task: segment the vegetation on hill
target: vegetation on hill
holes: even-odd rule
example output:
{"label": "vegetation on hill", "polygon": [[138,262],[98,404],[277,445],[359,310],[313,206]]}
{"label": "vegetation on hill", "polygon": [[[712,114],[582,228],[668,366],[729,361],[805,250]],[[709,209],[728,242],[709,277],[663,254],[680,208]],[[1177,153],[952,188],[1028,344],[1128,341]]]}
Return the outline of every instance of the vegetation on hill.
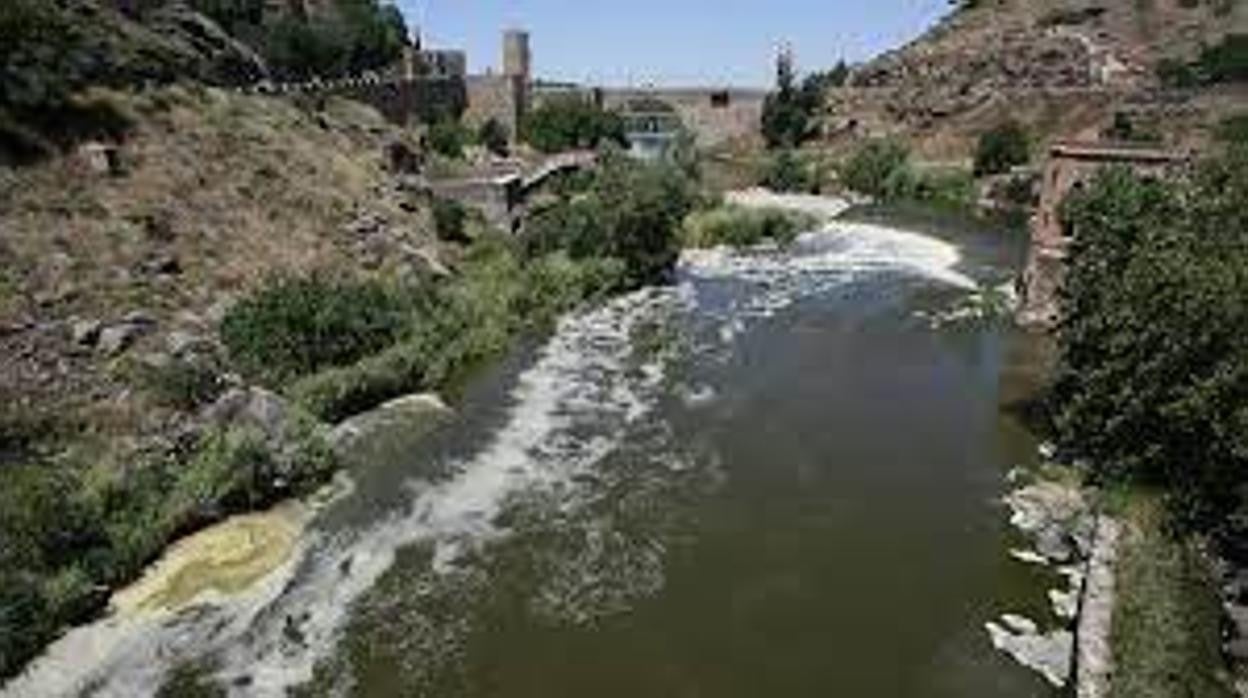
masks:
{"label": "vegetation on hill", "polygon": [[409,40],[404,17],[395,5],[372,0],[333,0],[327,13],[301,17],[288,13],[275,18],[264,16],[264,0],[194,0],[194,6],[215,19],[235,36],[253,46],[263,54],[275,76],[285,79],[306,79],[314,76],[329,77],[358,74],[364,71],[382,69],[395,63]]}
{"label": "vegetation on hill", "polygon": [[[399,307],[388,280],[412,275],[401,250],[434,244],[427,206],[387,198],[382,145],[401,138],[374,110],[332,98],[315,114],[288,102],[182,85],[134,94],[99,92],[97,96],[132,116],[132,131],[116,155],[126,166],[115,174],[86,172],[76,157],[53,157],[21,168],[0,170],[0,394],[13,397],[0,406],[0,462],[6,477],[0,492],[0,676],[9,676],[67,624],[85,620],[100,609],[111,589],[134,578],[172,539],[220,518],[316,488],[336,466],[319,426],[307,412],[288,402],[279,439],[252,421],[208,416],[217,400],[248,389],[229,376],[256,373],[260,381],[282,386],[284,377],[368,354],[397,334]],[[220,348],[214,305],[240,292],[245,294],[224,333],[235,354]],[[109,346],[106,334],[120,330],[130,333]]]}
{"label": "vegetation on hill", "polygon": [[0,4],[0,164],[44,156],[85,138],[116,137],[130,128],[130,118],[111,103],[82,94],[89,87],[119,87],[148,83],[166,83],[181,79],[215,82],[250,81],[262,76],[263,67],[244,47],[232,43],[218,30],[177,9],[152,8],[146,24],[133,21],[112,8],[90,0],[7,0]]}
{"label": "vegetation on hill", "polygon": [[979,138],[974,160],[974,174],[979,176],[1006,173],[1015,166],[1023,165],[1029,162],[1031,145],[1029,134],[1023,125],[1013,120],[1009,120],[982,134]]}

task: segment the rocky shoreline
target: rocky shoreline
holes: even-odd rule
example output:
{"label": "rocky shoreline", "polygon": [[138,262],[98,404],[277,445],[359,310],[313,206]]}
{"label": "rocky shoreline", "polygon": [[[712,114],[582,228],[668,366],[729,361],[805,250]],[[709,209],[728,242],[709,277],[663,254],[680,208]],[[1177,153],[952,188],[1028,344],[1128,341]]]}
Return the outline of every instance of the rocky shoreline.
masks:
{"label": "rocky shoreline", "polygon": [[1011,551],[1010,555],[1021,562],[1042,565],[1058,572],[1066,582],[1066,587],[1051,589],[1048,594],[1055,621],[1047,631],[1040,623],[1016,614],[1007,614],[985,626],[994,646],[1025,666],[1041,674],[1054,688],[1063,689],[1073,684],[1078,698],[1100,698],[1107,695],[1112,668],[1110,641],[1114,603],[1114,565],[1117,556],[1119,525],[1113,518],[1097,511],[1088,493],[1072,479],[1014,471],[1009,480],[1017,487],[1002,500],[1011,512],[1010,523],[1027,538],[1033,548]]}

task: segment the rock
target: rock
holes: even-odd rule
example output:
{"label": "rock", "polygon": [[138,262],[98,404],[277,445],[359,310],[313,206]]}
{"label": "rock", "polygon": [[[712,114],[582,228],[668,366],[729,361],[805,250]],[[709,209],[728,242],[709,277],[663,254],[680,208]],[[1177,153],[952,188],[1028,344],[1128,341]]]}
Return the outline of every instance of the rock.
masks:
{"label": "rock", "polygon": [[118,176],[124,174],[117,146],[94,141],[82,144],[77,151],[78,158],[86,172],[93,175],[102,176]]}
{"label": "rock", "polygon": [[1248,570],[1242,569],[1238,569],[1232,573],[1224,588],[1225,594],[1232,603],[1242,603],[1248,600]]}
{"label": "rock", "polygon": [[417,394],[396,399],[368,412],[348,419],[334,427],[328,434],[328,443],[341,457],[365,464],[385,457],[390,454],[401,454],[408,451],[434,426],[451,414],[451,409],[435,394]]}
{"label": "rock", "polygon": [[1020,530],[1034,539],[1037,551],[1054,562],[1065,562],[1071,560],[1078,550],[1077,535],[1087,535],[1083,532],[1092,525],[1081,493],[1077,488],[1054,482],[1041,482],[1016,491],[1007,496],[1005,500],[1012,511],[1011,523]]}
{"label": "rock", "polygon": [[219,326],[228,314],[233,304],[233,299],[227,297],[220,299],[211,305],[205,313],[205,317],[212,326]]}
{"label": "rock", "polygon": [[163,254],[150,258],[141,265],[141,272],[148,275],[155,276],[173,276],[180,275],[182,271],[179,259],[175,255],[167,254]]}
{"label": "rock", "polygon": [[257,387],[230,389],[204,410],[203,415],[205,420],[219,427],[238,427],[255,429],[261,433],[269,440],[275,442],[281,441],[286,436],[290,413],[288,405],[281,397],[266,389]]}
{"label": "rock", "polygon": [[1236,604],[1229,604],[1226,609],[1226,613],[1231,625],[1234,637],[1248,639],[1248,606]]}
{"label": "rock", "polygon": [[79,346],[88,347],[94,346],[99,341],[103,325],[99,320],[87,319],[85,320],[74,320],[71,326],[71,337],[74,344]]}
{"label": "rock", "polygon": [[416,247],[405,244],[400,249],[407,272],[415,277],[436,278],[445,278],[451,276],[452,272],[441,262],[436,251],[429,247]]}
{"label": "rock", "polygon": [[152,314],[144,310],[135,310],[126,314],[122,320],[123,323],[137,326],[150,328],[156,325],[157,321]]}
{"label": "rock", "polygon": [[344,227],[351,236],[363,238],[385,232],[387,225],[386,219],[376,213],[366,212],[359,215]]}
{"label": "rock", "polygon": [[211,350],[212,346],[211,342],[204,337],[184,331],[178,330],[170,333],[166,338],[166,345],[170,353],[176,357],[183,357],[189,354]]}
{"label": "rock", "polygon": [[129,348],[135,341],[145,333],[147,326],[133,323],[124,322],[119,324],[108,326],[99,333],[98,348],[105,356],[111,357],[119,355]]}
{"label": "rock", "polygon": [[1078,613],[1078,608],[1079,602],[1077,590],[1064,590],[1053,589],[1048,592],[1049,599],[1056,616],[1065,620],[1074,620]]}
{"label": "rock", "polygon": [[1248,662],[1248,638],[1239,637],[1232,640],[1225,644],[1224,651],[1229,658],[1240,663]]}
{"label": "rock", "polygon": [[994,647],[1012,657],[1021,664],[1040,673],[1053,687],[1062,688],[1070,681],[1074,651],[1074,635],[1068,631],[1060,630],[1045,634],[1040,632],[1035,623],[1023,617],[1012,615],[1005,615],[1000,619],[1000,623],[990,622],[985,625]]}
{"label": "rock", "polygon": [[169,367],[173,361],[173,357],[168,354],[161,352],[151,352],[143,355],[140,360],[143,365],[151,369],[160,369]]}

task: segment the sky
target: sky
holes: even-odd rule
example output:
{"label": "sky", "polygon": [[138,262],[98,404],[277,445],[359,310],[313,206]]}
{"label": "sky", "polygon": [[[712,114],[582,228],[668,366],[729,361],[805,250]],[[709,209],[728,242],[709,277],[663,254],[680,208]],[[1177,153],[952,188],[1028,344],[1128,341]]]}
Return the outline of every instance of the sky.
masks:
{"label": "sky", "polygon": [[774,57],[778,47],[787,42],[793,48],[800,71],[830,67],[842,58],[851,62],[865,59],[917,36],[948,11],[949,0],[396,0],[412,27],[420,27],[425,47],[467,49],[470,71],[497,70],[501,60],[501,32],[507,28],[523,28],[531,33],[535,77],[610,86],[631,85],[767,86],[774,80]]}

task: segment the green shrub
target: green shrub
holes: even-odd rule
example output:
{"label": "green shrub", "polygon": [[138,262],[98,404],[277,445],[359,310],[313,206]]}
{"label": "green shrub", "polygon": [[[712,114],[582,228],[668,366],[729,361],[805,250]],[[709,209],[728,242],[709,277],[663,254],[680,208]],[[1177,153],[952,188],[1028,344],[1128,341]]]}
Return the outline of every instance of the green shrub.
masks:
{"label": "green shrub", "polygon": [[1219,124],[1215,133],[1216,138],[1221,142],[1232,145],[1248,145],[1248,113],[1243,113],[1224,118]]}
{"label": "green shrub", "polygon": [[466,223],[468,215],[467,209],[460,202],[450,199],[439,197],[433,199],[432,208],[435,226],[435,233],[440,241],[461,243],[469,241],[466,230]]}
{"label": "green shrub", "polygon": [[974,160],[974,172],[976,176],[999,174],[1009,171],[1012,167],[1026,164],[1030,159],[1030,138],[1025,127],[1018,122],[1012,120],[1004,123],[980,136]]}
{"label": "green shrub", "polygon": [[607,158],[598,169],[588,191],[557,203],[534,216],[524,233],[523,242],[530,257],[563,250],[577,261],[593,257],[620,260],[625,266],[624,286],[633,288],[662,281],[673,266],[678,254],[680,227],[696,198],[694,183],[679,166],[669,163],[640,163],[619,155]]}
{"label": "green shrub", "polygon": [[1159,61],[1155,70],[1159,81],[1163,87],[1174,89],[1187,89],[1195,87],[1199,84],[1200,79],[1195,69],[1187,62],[1172,58],[1166,58]]}
{"label": "green shrub", "polygon": [[446,157],[454,159],[462,158],[464,149],[469,140],[469,135],[465,127],[457,120],[447,119],[436,121],[428,130],[428,146],[435,152]]}
{"label": "green shrub", "polygon": [[148,368],[140,379],[143,386],[153,397],[157,404],[175,409],[190,410],[208,403],[220,395],[223,386],[220,375],[220,368],[212,361],[205,359],[175,359],[164,365]]}
{"label": "green shrub", "polygon": [[536,149],[548,153],[579,149],[592,149],[606,143],[614,143],[622,146],[627,144],[623,119],[616,113],[604,110],[592,102],[577,96],[568,96],[548,99],[540,104],[526,116],[523,126],[523,135],[525,140]]}
{"label": "green shrub", "polygon": [[626,271],[623,261],[592,257],[575,261],[564,252],[537,255],[524,262],[510,245],[492,238],[473,243],[456,280],[442,287],[415,322],[416,331],[403,340],[350,366],[330,369],[299,381],[291,391],[298,403],[322,419],[334,422],[405,394],[425,390],[442,390],[456,382],[467,370],[506,349],[513,334],[525,328],[546,326],[559,314],[622,285]]}
{"label": "green shrub", "polygon": [[978,189],[974,177],[968,172],[956,169],[927,170],[918,175],[912,195],[914,199],[940,208],[965,209],[975,204],[978,194]]}
{"label": "green shrub", "polygon": [[273,385],[329,367],[350,364],[395,342],[408,328],[410,310],[418,298],[408,297],[378,282],[331,279],[321,274],[305,277],[274,277],[253,294],[234,304],[221,324],[220,335],[232,361],[245,373]]}
{"label": "green shrub", "polygon": [[499,156],[505,156],[509,154],[510,146],[508,129],[497,119],[492,117],[481,124],[477,134],[477,141],[492,153]]}
{"label": "green shrub", "polygon": [[684,244],[689,247],[704,248],[719,246],[746,247],[756,245],[768,240],[781,244],[790,244],[801,232],[813,230],[818,223],[814,218],[804,214],[775,208],[757,209],[730,205],[710,210],[695,212],[687,218],[684,228]]}
{"label": "green shrub", "polygon": [[1128,113],[1122,112],[1116,112],[1110,126],[1102,132],[1102,137],[1107,140],[1126,142],[1149,143],[1157,144],[1162,142],[1163,138],[1160,132],[1148,125],[1142,125]]}
{"label": "green shrub", "polygon": [[1220,44],[1206,47],[1202,52],[1197,62],[1199,72],[1204,81],[1211,83],[1241,82],[1248,81],[1248,34],[1228,34]]}
{"label": "green shrub", "polygon": [[[895,179],[897,171],[908,167],[909,149],[903,144],[894,140],[882,139],[866,141],[841,168],[841,180],[849,188],[860,193],[883,198],[888,195],[890,177]],[[894,180],[893,187],[898,184]]]}
{"label": "green shrub", "polygon": [[760,178],[760,185],[778,192],[815,192],[820,186],[813,168],[802,160],[792,149],[787,148],[778,151],[768,162]]}

